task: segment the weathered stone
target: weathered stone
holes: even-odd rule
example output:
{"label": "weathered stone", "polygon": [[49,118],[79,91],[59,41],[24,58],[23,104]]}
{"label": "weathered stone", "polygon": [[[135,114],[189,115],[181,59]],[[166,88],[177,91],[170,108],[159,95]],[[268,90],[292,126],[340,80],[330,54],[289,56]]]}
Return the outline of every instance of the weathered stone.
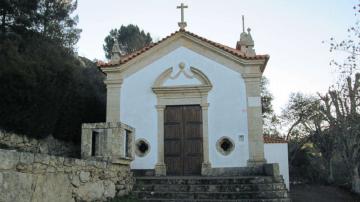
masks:
{"label": "weathered stone", "polygon": [[[132,187],[133,183],[132,175],[129,175],[129,167],[124,165],[112,165],[110,170],[103,166],[106,162],[91,161],[58,157],[46,155],[33,154],[22,152],[9,151],[0,149],[0,160],[3,160],[0,164],[0,185],[0,202],[7,201],[29,201],[30,197],[34,201],[44,202],[47,201],[58,202],[67,201],[74,202],[75,200],[84,201],[104,201],[108,198],[111,198],[119,194],[116,190],[120,190],[120,195],[127,194]],[[5,168],[10,171],[4,171]]]}
{"label": "weathered stone", "polygon": [[49,155],[43,154],[35,154],[34,161],[34,162],[39,163],[45,164],[49,164],[50,159]]}
{"label": "weathered stone", "polygon": [[115,197],[116,192],[115,185],[113,182],[109,181],[104,181],[104,197],[107,198],[111,198]]}
{"label": "weathered stone", "polygon": [[17,163],[19,160],[19,153],[15,152],[16,151],[1,150],[0,155],[0,169],[9,169],[14,168]]}
{"label": "weathered stone", "polygon": [[34,182],[34,176],[29,174],[12,171],[5,171],[0,174],[2,180],[0,180],[0,201],[3,202],[13,201],[20,202],[29,202],[29,198],[31,197],[33,192],[32,187],[32,186]]}
{"label": "weathered stone", "polygon": [[125,189],[125,185],[121,184],[117,185],[116,184],[116,188],[117,190],[121,190]]}
{"label": "weathered stone", "polygon": [[264,171],[266,175],[271,176],[277,177],[280,176],[280,172],[279,165],[278,163],[274,163],[270,164],[264,164]]}
{"label": "weathered stone", "polygon": [[38,174],[47,172],[46,171],[47,167],[48,166],[40,163],[34,163],[32,167],[33,171],[33,173]]}
{"label": "weathered stone", "polygon": [[80,181],[84,183],[84,182],[88,182],[90,179],[90,173],[88,172],[81,171],[79,175],[80,179]]}
{"label": "weathered stone", "polygon": [[103,200],[104,200],[103,193],[104,195],[104,186],[102,182],[100,181],[98,182],[88,183],[79,187],[76,191],[75,194],[76,195],[78,200],[88,201]]}
{"label": "weathered stone", "polygon": [[85,166],[86,164],[86,162],[80,159],[75,159],[75,164],[79,166]]}
{"label": "weathered stone", "polygon": [[78,176],[72,176],[71,183],[74,187],[79,187],[80,185],[80,181]]}
{"label": "weathered stone", "polygon": [[21,163],[30,164],[34,162],[34,154],[30,153],[27,153],[23,152],[21,153],[20,154],[20,161]]}
{"label": "weathered stone", "polygon": [[18,163],[16,166],[16,170],[21,172],[27,169],[27,164],[22,163]]}
{"label": "weathered stone", "polygon": [[0,143],[10,148],[18,149],[22,151],[37,153],[42,153],[54,155],[63,155],[69,157],[76,157],[79,152],[79,148],[74,145],[74,144],[61,141],[54,138],[51,135],[44,139],[36,139],[27,137],[27,136],[4,132],[0,131]]}
{"label": "weathered stone", "polygon": [[49,166],[46,170],[46,172],[51,173],[55,173],[57,171],[55,167],[51,166]]}
{"label": "weathered stone", "polygon": [[69,180],[68,179],[66,175],[50,174],[47,175],[39,176],[36,181],[36,184],[34,192],[32,196],[33,201],[42,202],[47,202],[51,201],[53,202],[58,201],[56,202],[65,201],[71,201],[72,199],[72,191]]}

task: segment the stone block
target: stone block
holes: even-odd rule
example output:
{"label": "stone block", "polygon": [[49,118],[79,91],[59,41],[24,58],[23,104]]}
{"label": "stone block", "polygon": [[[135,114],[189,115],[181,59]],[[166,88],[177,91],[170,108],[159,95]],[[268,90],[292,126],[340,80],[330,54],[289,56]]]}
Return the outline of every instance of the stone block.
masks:
{"label": "stone block", "polygon": [[34,163],[32,167],[33,173],[38,174],[43,174],[45,173],[47,169],[47,165],[45,165],[41,163]]}
{"label": "stone block", "polygon": [[84,183],[89,181],[90,179],[90,172],[87,172],[81,171],[79,175],[80,179],[80,181]]}
{"label": "stone block", "polygon": [[105,190],[104,185],[102,181],[98,181],[98,182],[87,183],[83,185],[79,186],[79,188],[75,190],[75,193],[74,193],[78,201],[99,201],[104,200],[103,193],[104,195]]}
{"label": "stone block", "polygon": [[76,176],[72,176],[71,183],[74,187],[79,187],[80,185],[80,181],[79,177],[75,175]]}
{"label": "stone block", "polygon": [[34,181],[34,175],[13,171],[5,171],[1,173],[0,174],[0,201],[3,202],[28,202],[31,197],[33,192],[32,188]]}
{"label": "stone block", "polygon": [[55,167],[51,166],[49,166],[46,170],[47,173],[55,173],[57,170]]}
{"label": "stone block", "polygon": [[279,165],[278,163],[273,163],[269,164],[264,164],[264,171],[266,175],[271,176],[278,177],[280,176],[280,172]]}
{"label": "stone block", "polygon": [[75,159],[74,164],[75,162],[75,165],[84,167],[85,165],[86,167],[86,162],[83,160],[79,159]]}
{"label": "stone block", "polygon": [[46,175],[39,175],[36,179],[34,189],[32,195],[29,195],[28,199],[29,198],[31,197],[32,201],[43,202],[48,202],[73,201],[72,196],[72,186],[69,186],[70,182],[67,176],[62,174],[48,174]]}
{"label": "stone block", "polygon": [[17,151],[5,150],[0,150],[0,169],[10,169],[14,168],[19,161],[19,157],[20,153],[16,152]]}
{"label": "stone block", "polygon": [[64,162],[63,165],[66,166],[73,166],[75,163],[75,159],[69,158],[64,158]]}
{"label": "stone block", "polygon": [[111,198],[115,197],[116,192],[115,185],[113,182],[109,181],[104,181],[104,197],[107,198]]}
{"label": "stone block", "polygon": [[20,155],[20,162],[23,163],[28,164],[32,164],[34,161],[34,154],[26,152],[21,152]]}
{"label": "stone block", "polygon": [[50,158],[50,156],[46,154],[42,154],[38,153],[39,154],[35,154],[34,161],[36,163],[49,164]]}

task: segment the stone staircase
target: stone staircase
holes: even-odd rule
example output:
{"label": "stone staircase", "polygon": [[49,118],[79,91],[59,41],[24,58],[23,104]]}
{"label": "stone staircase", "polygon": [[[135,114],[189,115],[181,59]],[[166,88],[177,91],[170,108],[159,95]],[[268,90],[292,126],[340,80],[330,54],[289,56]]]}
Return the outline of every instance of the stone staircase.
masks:
{"label": "stone staircase", "polygon": [[283,181],[282,177],[262,176],[212,177],[198,176],[168,176],[164,177],[136,177],[136,183],[133,190],[133,194],[141,201],[164,202],[164,201],[171,202],[243,202],[290,202],[288,196],[288,192]]}

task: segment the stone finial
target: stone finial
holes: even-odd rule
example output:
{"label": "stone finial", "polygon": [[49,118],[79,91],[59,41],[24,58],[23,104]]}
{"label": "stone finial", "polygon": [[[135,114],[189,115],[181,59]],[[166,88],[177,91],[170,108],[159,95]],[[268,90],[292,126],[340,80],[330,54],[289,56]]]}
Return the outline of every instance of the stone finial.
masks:
{"label": "stone finial", "polygon": [[114,64],[114,63],[118,63],[123,55],[124,55],[124,53],[120,48],[120,46],[117,39],[115,38],[114,37],[114,42],[111,53],[111,60],[110,62]]}
{"label": "stone finial", "polygon": [[252,38],[251,33],[250,35],[251,30],[249,27],[247,30],[247,34],[245,31],[244,16],[242,16],[242,28],[243,32],[240,35],[240,39],[237,43],[236,48],[237,49],[244,53],[247,56],[255,56],[256,54],[254,48],[254,41]]}

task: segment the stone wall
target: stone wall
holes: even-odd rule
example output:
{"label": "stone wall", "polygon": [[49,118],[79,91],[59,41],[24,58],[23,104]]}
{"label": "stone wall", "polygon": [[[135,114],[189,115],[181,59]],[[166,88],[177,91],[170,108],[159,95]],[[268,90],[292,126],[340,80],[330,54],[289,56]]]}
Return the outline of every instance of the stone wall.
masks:
{"label": "stone wall", "polygon": [[115,164],[103,161],[87,160],[60,157],[43,154],[38,154],[0,149],[0,202],[14,201],[19,202],[46,202],[50,201],[54,202],[97,201],[104,201],[115,196],[122,196],[127,194],[131,191],[134,181],[133,177],[128,164]]}
{"label": "stone wall", "polygon": [[52,155],[70,157],[80,157],[80,145],[77,146],[72,143],[61,141],[56,139],[51,135],[46,138],[42,139],[38,139],[32,138],[22,135],[12,133],[8,133],[0,130],[0,149],[14,149],[18,151],[47,154]]}

